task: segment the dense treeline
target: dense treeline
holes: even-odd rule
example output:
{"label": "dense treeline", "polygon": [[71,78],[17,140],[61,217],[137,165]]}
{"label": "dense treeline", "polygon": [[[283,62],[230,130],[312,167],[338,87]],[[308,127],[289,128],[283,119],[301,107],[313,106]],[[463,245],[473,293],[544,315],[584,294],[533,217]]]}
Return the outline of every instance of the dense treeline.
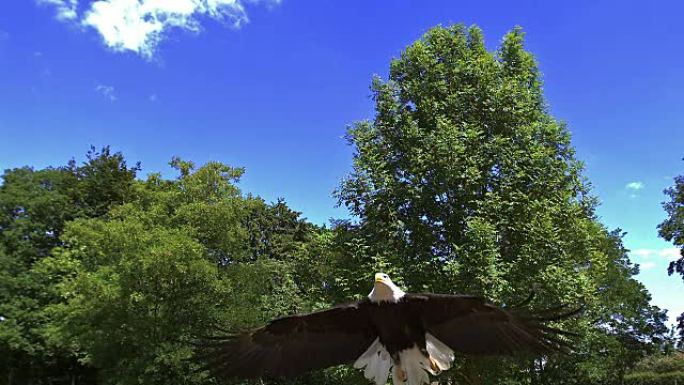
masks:
{"label": "dense treeline", "polygon": [[[619,229],[607,230],[595,217],[596,202],[572,148],[568,129],[548,114],[535,61],[524,49],[521,30],[507,34],[497,52],[487,52],[478,28],[434,28],[391,63],[389,80],[375,79],[372,87],[376,109],[375,120],[353,124],[347,137],[355,152],[353,170],[336,192],[340,203],[348,207],[354,219],[334,221],[330,229],[309,223],[283,201],[269,203],[238,188],[244,170],[213,162],[198,167],[180,158],[170,161],[178,176],[169,180],[156,173],[141,179],[139,165],[129,166],[121,153],[91,150],[84,163],[37,170],[27,167],[4,171],[0,200],[0,384],[110,383],[115,384],[205,384],[222,382],[209,376],[193,353],[192,339],[216,329],[234,331],[256,326],[272,317],[321,308],[367,294],[374,271],[385,271],[408,290],[481,294],[498,304],[519,302],[536,291],[531,307],[546,307],[561,304],[584,304],[587,311],[563,326],[581,333],[574,354],[540,359],[529,357],[491,360],[460,358],[453,369],[439,377],[445,383],[482,384],[616,384],[643,357],[661,350],[670,343],[663,310],[651,305],[649,293],[634,277],[639,267],[631,263]],[[367,383],[358,372],[341,367],[308,374],[294,381],[303,384]]]}
{"label": "dense treeline", "polygon": [[213,162],[195,170],[192,164],[175,158],[171,165],[181,173],[177,180],[168,181],[153,173],[144,181],[135,180],[137,168],[128,168],[121,154],[112,154],[106,147],[101,153],[91,152],[85,165],[35,171],[27,168],[6,171],[0,197],[3,210],[2,309],[3,365],[8,383],[71,381],[95,381],[131,383],[201,382],[206,374],[194,374],[189,339],[218,325],[236,328],[251,326],[272,316],[311,309],[322,298],[316,263],[325,231],[304,221],[281,201],[267,205],[262,199],[243,195],[235,184],[243,171]]}
{"label": "dense treeline", "polygon": [[684,383],[684,353],[680,352],[673,352],[670,354],[660,354],[646,357],[635,365],[634,370],[625,376],[625,384],[630,385],[675,385]]}

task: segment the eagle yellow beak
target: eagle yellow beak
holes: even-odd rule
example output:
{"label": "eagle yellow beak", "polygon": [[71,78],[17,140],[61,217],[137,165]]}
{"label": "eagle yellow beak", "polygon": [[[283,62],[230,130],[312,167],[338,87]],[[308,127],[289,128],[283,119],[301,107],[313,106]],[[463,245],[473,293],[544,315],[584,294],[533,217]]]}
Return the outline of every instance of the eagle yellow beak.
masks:
{"label": "eagle yellow beak", "polygon": [[384,282],[384,280],[381,274],[376,274],[375,277],[375,281],[376,283],[380,282]]}

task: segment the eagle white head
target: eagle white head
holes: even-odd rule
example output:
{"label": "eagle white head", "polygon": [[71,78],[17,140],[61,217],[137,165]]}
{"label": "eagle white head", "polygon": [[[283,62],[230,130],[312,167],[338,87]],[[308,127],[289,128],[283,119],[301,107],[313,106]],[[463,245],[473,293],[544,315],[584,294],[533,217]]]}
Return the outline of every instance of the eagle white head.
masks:
{"label": "eagle white head", "polygon": [[374,286],[368,297],[372,302],[396,302],[404,296],[405,292],[395,285],[387,274],[381,273],[377,273],[375,276]]}

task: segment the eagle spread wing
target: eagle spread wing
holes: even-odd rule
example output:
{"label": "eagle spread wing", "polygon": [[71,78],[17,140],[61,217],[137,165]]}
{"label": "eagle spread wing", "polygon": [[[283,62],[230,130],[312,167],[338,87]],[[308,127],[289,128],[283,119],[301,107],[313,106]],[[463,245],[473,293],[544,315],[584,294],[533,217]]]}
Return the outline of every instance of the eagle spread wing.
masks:
{"label": "eagle spread wing", "polygon": [[420,313],[422,323],[427,332],[431,334],[457,352],[474,355],[511,354],[524,351],[543,354],[547,353],[568,351],[570,347],[560,336],[570,336],[575,334],[547,326],[543,323],[568,317],[578,311],[564,312],[561,308],[533,314],[518,309],[505,309],[486,303],[484,299],[474,296],[427,294],[407,294],[405,300]]}
{"label": "eagle spread wing", "polygon": [[213,340],[204,344],[202,349],[210,370],[216,375],[228,377],[253,378],[264,376],[292,376],[308,371],[351,362],[363,353],[377,336],[369,321],[368,314],[355,303],[306,314],[296,315],[273,320],[265,326],[246,333]]}

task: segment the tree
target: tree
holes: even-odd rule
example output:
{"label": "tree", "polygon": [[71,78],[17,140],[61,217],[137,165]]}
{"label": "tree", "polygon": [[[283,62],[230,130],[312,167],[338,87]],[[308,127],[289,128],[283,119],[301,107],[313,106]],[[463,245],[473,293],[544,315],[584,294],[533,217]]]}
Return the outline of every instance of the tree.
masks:
{"label": "tree", "polygon": [[[348,131],[348,142],[355,148],[353,171],[336,192],[339,200],[358,220],[341,222],[335,227],[339,272],[336,290],[347,293],[357,291],[359,272],[354,266],[387,270],[410,290],[480,294],[499,304],[519,303],[534,290],[537,294],[530,306],[541,308],[561,304],[587,304],[585,315],[573,327],[588,336],[580,343],[585,359],[580,355],[564,360],[554,357],[544,361],[522,360],[497,372],[495,363],[485,363],[493,378],[477,376],[476,361],[466,360],[453,375],[472,383],[503,381],[501,377],[543,383],[584,383],[589,379],[603,382],[618,381],[607,374],[605,359],[588,353],[602,338],[608,356],[618,355],[616,349],[627,349],[625,335],[634,333],[640,342],[650,332],[662,333],[662,311],[649,306],[649,294],[632,276],[638,271],[629,261],[618,234],[610,233],[595,217],[596,199],[590,195],[590,185],[582,175],[582,163],[576,159],[567,128],[550,115],[542,94],[540,74],[532,55],[523,49],[523,33],[517,28],[506,35],[496,53],[486,51],[480,29],[457,26],[434,28],[390,63],[389,80],[373,79],[372,89],[376,112],[374,120],[356,123]],[[625,356],[613,370],[621,374],[630,363]],[[598,378],[592,378],[582,366],[595,368]],[[614,348],[604,342],[612,340]]]}
{"label": "tree", "polygon": [[102,383],[131,384],[210,383],[209,373],[198,370],[201,363],[194,357],[192,340],[217,329],[236,331],[256,326],[274,317],[312,309],[322,302],[316,253],[321,249],[316,244],[323,230],[304,221],[281,200],[269,205],[259,198],[242,194],[236,184],[244,170],[212,162],[196,169],[191,162],[174,159],[171,163],[181,174],[176,180],[166,180],[154,173],[145,181],[136,182],[130,201],[110,209],[106,216],[78,219],[68,223],[62,236],[63,245],[36,266],[34,273],[42,277],[58,276],[57,290],[65,301],[49,306],[53,343],[78,353],[80,361],[100,370]]}
{"label": "tree", "polygon": [[[674,180],[674,185],[664,190],[664,193],[669,197],[669,201],[662,204],[669,217],[658,225],[659,236],[672,243],[679,248],[681,256],[676,260],[669,263],[668,272],[669,276],[675,273],[679,273],[684,281],[684,175],[679,175]],[[684,345],[684,312],[677,318],[681,344]]]}
{"label": "tree", "polygon": [[103,215],[110,207],[127,200],[139,166],[128,167],[120,153],[113,153],[106,147],[99,151],[92,148],[87,155],[87,161],[80,165],[71,160],[68,166],[38,170],[28,167],[6,170],[2,176],[3,182],[0,188],[0,301],[0,353],[3,361],[0,377],[10,384],[15,383],[68,381],[79,376],[92,376],[91,372],[75,361],[70,352],[56,349],[48,344],[45,333],[48,316],[44,311],[47,306],[59,300],[47,281],[43,281],[32,272],[34,265],[49,256],[53,249],[63,243],[60,238],[67,222],[79,217]]}

